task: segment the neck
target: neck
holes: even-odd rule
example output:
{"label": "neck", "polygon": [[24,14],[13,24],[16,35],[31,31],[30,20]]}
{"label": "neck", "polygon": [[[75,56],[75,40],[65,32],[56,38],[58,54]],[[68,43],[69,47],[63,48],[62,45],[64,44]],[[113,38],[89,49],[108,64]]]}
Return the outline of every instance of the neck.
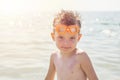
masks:
{"label": "neck", "polygon": [[77,50],[76,48],[70,52],[64,53],[65,52],[60,52],[61,56],[64,57],[69,57],[75,54]]}

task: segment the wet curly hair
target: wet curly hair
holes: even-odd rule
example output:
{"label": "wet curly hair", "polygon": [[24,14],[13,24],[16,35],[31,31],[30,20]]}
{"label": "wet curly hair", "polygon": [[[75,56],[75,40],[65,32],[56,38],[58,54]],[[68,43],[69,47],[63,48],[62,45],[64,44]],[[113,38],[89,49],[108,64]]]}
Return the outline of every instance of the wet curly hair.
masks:
{"label": "wet curly hair", "polygon": [[55,25],[59,24],[63,24],[68,26],[71,25],[78,25],[81,29],[81,23],[79,14],[76,12],[75,12],[68,10],[61,10],[61,12],[56,15],[53,21],[53,25],[55,28]]}

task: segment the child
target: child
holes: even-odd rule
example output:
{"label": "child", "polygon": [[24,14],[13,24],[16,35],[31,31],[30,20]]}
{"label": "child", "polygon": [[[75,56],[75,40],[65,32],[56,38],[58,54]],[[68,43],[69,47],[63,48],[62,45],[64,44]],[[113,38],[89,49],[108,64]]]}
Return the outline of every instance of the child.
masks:
{"label": "child", "polygon": [[53,27],[53,33],[51,33],[52,37],[52,39],[55,41],[57,48],[60,50],[53,53],[50,58],[50,64],[48,72],[46,77],[45,80],[54,80],[55,72],[57,73],[57,80],[89,80],[98,80],[98,79],[94,70],[91,62],[87,54],[83,50],[75,48],[82,35],[80,34],[81,24],[78,14],[71,11],[63,10],[54,18]]}

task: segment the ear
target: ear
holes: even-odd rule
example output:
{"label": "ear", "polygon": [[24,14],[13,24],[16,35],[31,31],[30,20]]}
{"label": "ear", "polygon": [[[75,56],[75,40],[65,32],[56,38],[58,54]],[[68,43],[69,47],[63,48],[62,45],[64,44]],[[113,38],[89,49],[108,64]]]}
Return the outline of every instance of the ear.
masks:
{"label": "ear", "polygon": [[54,33],[51,33],[51,36],[53,40],[55,40],[54,35]]}
{"label": "ear", "polygon": [[79,34],[78,37],[78,41],[81,39],[82,35],[83,34]]}

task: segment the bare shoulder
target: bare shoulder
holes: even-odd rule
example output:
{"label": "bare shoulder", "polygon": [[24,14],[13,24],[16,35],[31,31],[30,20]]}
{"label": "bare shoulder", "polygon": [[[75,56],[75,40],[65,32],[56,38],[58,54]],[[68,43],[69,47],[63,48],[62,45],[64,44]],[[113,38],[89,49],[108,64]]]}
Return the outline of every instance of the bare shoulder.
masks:
{"label": "bare shoulder", "polygon": [[85,51],[81,49],[77,49],[77,52],[75,52],[79,55],[83,54],[84,52]]}
{"label": "bare shoulder", "polygon": [[78,56],[79,60],[81,63],[81,67],[85,73],[89,80],[98,80],[97,76],[94,69],[92,65],[92,63],[89,57],[85,51],[81,51],[77,53],[80,54]]}
{"label": "bare shoulder", "polygon": [[78,50],[77,51],[78,57],[80,60],[80,61],[84,63],[84,62],[88,61],[89,62],[90,61],[89,57],[85,51],[80,49]]}
{"label": "bare shoulder", "polygon": [[58,52],[56,51],[54,52],[52,52],[51,57],[52,61],[53,60],[58,56]]}
{"label": "bare shoulder", "polygon": [[84,50],[80,49],[79,50],[78,48],[76,53],[81,56],[87,56],[87,54]]}

